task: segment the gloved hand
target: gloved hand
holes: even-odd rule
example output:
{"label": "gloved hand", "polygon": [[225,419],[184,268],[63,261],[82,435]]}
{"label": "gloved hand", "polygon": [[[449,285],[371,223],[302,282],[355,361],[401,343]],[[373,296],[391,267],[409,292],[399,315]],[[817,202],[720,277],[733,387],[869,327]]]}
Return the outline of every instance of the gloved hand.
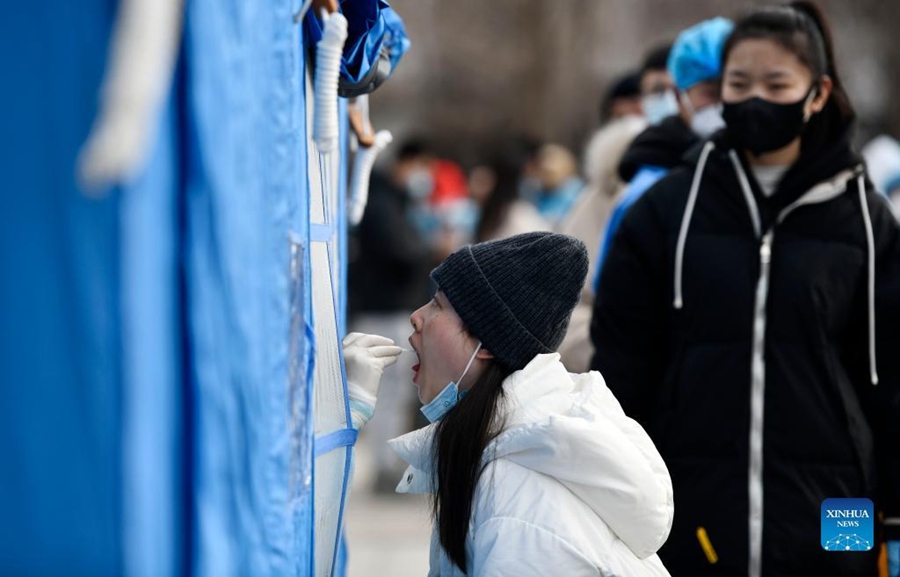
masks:
{"label": "gloved hand", "polygon": [[382,336],[359,333],[350,333],[342,340],[350,406],[352,428],[359,429],[373,416],[380,382],[385,368],[395,362],[403,350],[398,346],[394,346],[393,340]]}

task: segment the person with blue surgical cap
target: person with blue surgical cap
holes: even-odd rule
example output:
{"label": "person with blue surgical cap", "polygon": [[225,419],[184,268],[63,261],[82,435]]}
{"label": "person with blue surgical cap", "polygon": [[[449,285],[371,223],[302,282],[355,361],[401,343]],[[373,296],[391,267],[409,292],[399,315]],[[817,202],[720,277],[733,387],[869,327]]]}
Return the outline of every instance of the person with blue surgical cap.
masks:
{"label": "person with blue surgical cap", "polygon": [[721,55],[723,46],[733,27],[731,20],[718,17],[700,23],[682,32],[674,44],[669,56],[667,67],[679,92],[679,101],[682,116],[690,126],[693,132],[704,139],[725,126],[721,113],[720,96]]}
{"label": "person with blue surgical cap", "polygon": [[650,126],[636,138],[625,154],[619,166],[619,174],[623,181],[629,183],[611,214],[601,239],[597,266],[593,284],[596,289],[604,260],[612,239],[627,211],[641,196],[679,162],[684,153],[699,142],[723,127],[719,91],[722,49],[733,27],[733,23],[728,19],[717,17],[699,23],[681,32],[668,53],[667,70],[675,84],[677,105],[672,115]]}

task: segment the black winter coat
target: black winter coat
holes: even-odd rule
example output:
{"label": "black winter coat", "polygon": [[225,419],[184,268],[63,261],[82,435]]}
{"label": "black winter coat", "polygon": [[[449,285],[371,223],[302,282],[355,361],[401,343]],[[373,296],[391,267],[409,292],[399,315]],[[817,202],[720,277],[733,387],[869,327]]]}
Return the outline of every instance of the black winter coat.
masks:
{"label": "black winter coat", "polygon": [[686,152],[699,142],[699,138],[690,128],[678,114],[666,118],[658,124],[649,126],[634,139],[625,152],[618,167],[618,174],[623,182],[630,182],[637,172],[643,167],[649,165],[667,169],[676,167],[682,163],[682,158]]}
{"label": "black winter coat", "polygon": [[[660,555],[673,576],[874,576],[878,545],[869,553],[827,553],[820,544],[820,506],[830,497],[869,497],[887,517],[900,517],[900,229],[884,198],[872,191],[858,160],[844,140],[813,155],[804,155],[786,174],[772,198],[765,198],[744,160],[721,134],[689,151],[685,161],[642,197],[627,215],[615,237],[601,275],[591,331],[596,351],[594,362],[628,414],[644,424],[668,465],[674,484],[675,513],[673,530]],[[719,560],[713,565],[699,543],[698,529],[703,527]]]}

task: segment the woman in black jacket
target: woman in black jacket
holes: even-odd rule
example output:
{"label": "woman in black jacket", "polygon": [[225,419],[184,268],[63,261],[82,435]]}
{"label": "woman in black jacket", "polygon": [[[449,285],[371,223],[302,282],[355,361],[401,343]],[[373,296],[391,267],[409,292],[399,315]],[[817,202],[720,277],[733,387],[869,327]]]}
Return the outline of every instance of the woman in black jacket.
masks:
{"label": "woman in black jacket", "polygon": [[[761,9],[738,22],[723,51],[723,114],[728,128],[686,154],[685,161],[632,207],[615,238],[601,276],[592,325],[594,362],[629,415],[644,423],[667,463],[673,479],[676,512],[672,534],[659,555],[674,576],[874,575],[879,541],[897,531],[900,514],[900,227],[882,198],[873,191],[859,157],[850,149],[848,133],[855,116],[835,69],[829,30],[816,6],[797,1],[791,5]],[[831,498],[868,498],[875,502],[875,539],[853,538],[853,553],[834,553],[820,531],[822,501]]]}

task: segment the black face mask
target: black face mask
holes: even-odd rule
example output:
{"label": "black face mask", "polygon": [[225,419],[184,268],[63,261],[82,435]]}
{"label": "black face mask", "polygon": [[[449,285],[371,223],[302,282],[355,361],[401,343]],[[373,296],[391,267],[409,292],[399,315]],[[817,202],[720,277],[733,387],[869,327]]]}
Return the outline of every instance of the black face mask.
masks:
{"label": "black face mask", "polygon": [[777,150],[784,147],[801,134],[806,123],[804,116],[804,107],[813,95],[816,88],[812,88],[806,96],[797,102],[786,104],[776,103],[757,97],[734,103],[723,103],[723,116],[729,134],[735,143],[757,156],[763,153]]}

